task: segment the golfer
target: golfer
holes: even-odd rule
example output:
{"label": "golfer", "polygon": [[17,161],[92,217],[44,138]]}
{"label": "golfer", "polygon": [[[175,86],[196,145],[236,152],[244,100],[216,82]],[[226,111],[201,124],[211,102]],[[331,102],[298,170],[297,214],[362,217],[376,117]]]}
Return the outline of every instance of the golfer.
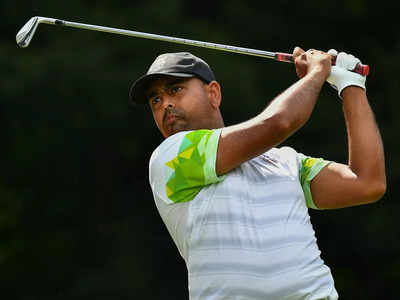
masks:
{"label": "golfer", "polygon": [[[147,103],[150,107],[157,125],[165,139],[151,156],[149,178],[157,208],[188,269],[190,299],[230,299],[310,299],[338,299],[331,271],[321,258],[307,209],[332,209],[376,202],[386,191],[383,144],[366,96],[365,77],[351,71],[360,61],[352,55],[331,50],[327,53],[315,50],[305,51],[297,46],[293,53],[298,80],[278,96],[257,116],[240,124],[225,127],[219,108],[222,100],[221,88],[208,64],[190,53],[167,53],[157,57],[146,74],[137,80],[131,87],[130,98],[134,103]],[[335,88],[342,103],[348,136],[348,165],[300,154],[290,147],[276,147],[307,122],[316,103],[322,87],[326,81]],[[331,66],[332,55],[337,56],[336,66]],[[235,99],[245,104],[250,99]],[[243,74],[237,73],[238,82]]]}

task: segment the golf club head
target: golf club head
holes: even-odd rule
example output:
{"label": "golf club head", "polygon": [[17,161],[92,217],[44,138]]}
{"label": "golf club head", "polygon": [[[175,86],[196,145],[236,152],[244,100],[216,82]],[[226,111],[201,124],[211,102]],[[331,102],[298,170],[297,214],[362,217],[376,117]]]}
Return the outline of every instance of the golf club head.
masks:
{"label": "golf club head", "polygon": [[33,37],[38,25],[40,22],[40,17],[32,17],[19,31],[16,36],[16,41],[18,45],[19,46],[23,48],[28,47]]}

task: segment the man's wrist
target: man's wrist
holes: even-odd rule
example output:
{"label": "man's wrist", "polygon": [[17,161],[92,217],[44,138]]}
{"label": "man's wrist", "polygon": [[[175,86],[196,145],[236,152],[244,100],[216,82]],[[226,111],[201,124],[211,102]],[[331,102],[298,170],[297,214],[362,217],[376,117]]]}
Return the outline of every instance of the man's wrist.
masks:
{"label": "man's wrist", "polygon": [[326,80],[329,75],[329,71],[328,74],[325,69],[322,67],[315,67],[306,75],[308,78],[312,78],[313,81],[320,83],[321,87],[325,82]]}
{"label": "man's wrist", "polygon": [[352,98],[352,97],[365,94],[365,89],[362,87],[355,85],[350,85],[346,87],[341,91],[341,95],[343,99]]}

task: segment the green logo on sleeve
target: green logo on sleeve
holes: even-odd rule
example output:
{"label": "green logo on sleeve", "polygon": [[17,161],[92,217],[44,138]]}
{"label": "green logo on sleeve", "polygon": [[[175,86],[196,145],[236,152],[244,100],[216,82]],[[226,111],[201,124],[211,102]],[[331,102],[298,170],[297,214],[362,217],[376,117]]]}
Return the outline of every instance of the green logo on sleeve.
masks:
{"label": "green logo on sleeve", "polygon": [[184,138],[179,149],[178,155],[164,165],[174,170],[172,174],[169,178],[166,185],[166,195],[174,202],[184,202],[192,200],[206,183],[205,168],[207,156],[206,155],[206,150],[209,140],[212,135],[213,131],[209,130],[199,130],[188,133]]}

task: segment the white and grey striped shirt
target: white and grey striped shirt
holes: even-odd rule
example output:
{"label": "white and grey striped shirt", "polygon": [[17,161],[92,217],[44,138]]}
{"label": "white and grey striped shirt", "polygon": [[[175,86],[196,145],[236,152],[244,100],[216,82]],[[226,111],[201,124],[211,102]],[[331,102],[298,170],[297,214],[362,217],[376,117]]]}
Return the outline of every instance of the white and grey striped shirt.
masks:
{"label": "white and grey striped shirt", "polygon": [[164,141],[154,152],[150,161],[150,181],[157,208],[187,266],[189,278],[189,291],[190,299],[231,299],[323,299],[332,300],[338,298],[330,270],[322,261],[308,212],[308,207],[314,207],[309,189],[309,183],[328,162],[321,159],[314,159],[298,153],[289,147],[275,148],[245,163],[222,177],[215,176],[215,161],[220,130],[201,130],[197,131],[178,133]]}

